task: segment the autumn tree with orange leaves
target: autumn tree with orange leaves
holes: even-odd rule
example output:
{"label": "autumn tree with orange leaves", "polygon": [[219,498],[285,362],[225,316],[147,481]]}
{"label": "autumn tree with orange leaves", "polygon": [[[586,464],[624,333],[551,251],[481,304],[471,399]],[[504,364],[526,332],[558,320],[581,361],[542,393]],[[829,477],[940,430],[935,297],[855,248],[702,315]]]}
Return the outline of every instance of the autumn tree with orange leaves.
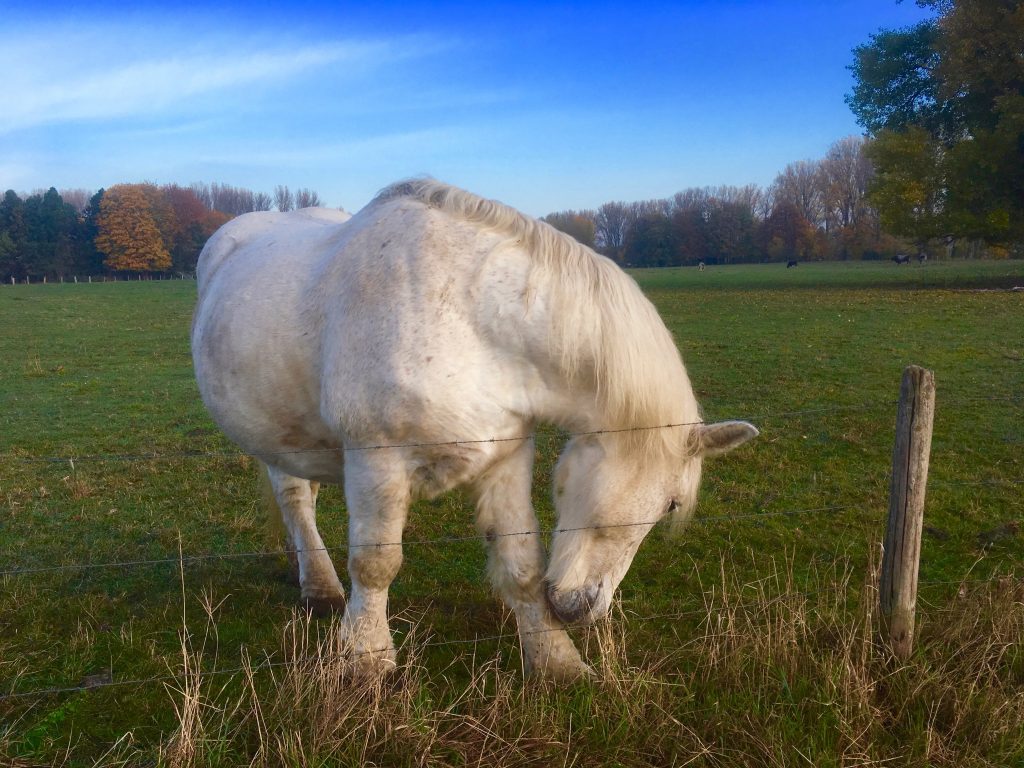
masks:
{"label": "autumn tree with orange leaves", "polygon": [[137,184],[120,184],[107,190],[100,204],[100,213],[97,220],[98,234],[95,240],[96,248],[105,255],[104,265],[113,271],[154,272],[166,271],[172,266],[171,257],[165,245],[155,218],[151,201],[145,185]]}

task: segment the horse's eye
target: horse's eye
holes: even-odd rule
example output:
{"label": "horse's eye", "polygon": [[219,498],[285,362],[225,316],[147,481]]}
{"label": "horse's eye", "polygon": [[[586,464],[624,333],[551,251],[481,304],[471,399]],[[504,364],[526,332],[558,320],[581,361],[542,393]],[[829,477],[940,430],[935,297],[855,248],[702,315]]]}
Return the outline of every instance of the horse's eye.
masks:
{"label": "horse's eye", "polygon": [[670,514],[676,511],[679,507],[677,500],[671,498],[667,509],[667,513]]}

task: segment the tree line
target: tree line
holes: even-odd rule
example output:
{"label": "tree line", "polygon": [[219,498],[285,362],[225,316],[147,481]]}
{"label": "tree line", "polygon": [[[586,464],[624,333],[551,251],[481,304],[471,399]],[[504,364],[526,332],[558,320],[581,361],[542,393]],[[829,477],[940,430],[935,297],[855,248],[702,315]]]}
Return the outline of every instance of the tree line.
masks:
{"label": "tree line", "polygon": [[867,196],[874,169],[865,151],[865,139],[849,136],[834,143],[822,159],[791,162],[767,188],[758,185],[687,188],[668,198],[628,203],[618,201],[605,203],[595,210],[566,211],[549,214],[543,220],[628,266],[673,266],[706,263],[731,263],[817,259],[886,259],[902,247],[902,243],[882,230],[875,208],[870,205]]}
{"label": "tree line", "polygon": [[175,184],[119,184],[91,193],[85,190],[47,190],[22,197],[8,189],[0,202],[0,276],[4,281],[122,273],[192,273],[204,243],[217,228],[238,214],[275,209],[282,211],[321,205],[317,192],[304,188],[293,190],[286,186],[277,186],[273,195],[220,183],[196,183],[186,187]]}

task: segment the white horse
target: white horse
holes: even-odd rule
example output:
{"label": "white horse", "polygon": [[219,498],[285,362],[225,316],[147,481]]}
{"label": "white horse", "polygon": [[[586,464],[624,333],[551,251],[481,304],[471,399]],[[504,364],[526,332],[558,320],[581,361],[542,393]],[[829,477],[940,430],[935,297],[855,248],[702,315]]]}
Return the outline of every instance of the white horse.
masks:
{"label": "white horse", "polygon": [[[725,452],[758,434],[745,422],[704,423],[674,340],[638,286],[612,262],[550,227],[501,204],[432,180],[415,180],[388,187],[355,216],[320,209],[243,215],[220,228],[204,249],[198,265],[199,295],[192,331],[195,370],[203,400],[229,438],[265,462],[298,564],[302,597],[315,604],[345,605],[344,629],[356,664],[368,673],[394,662],[395,651],[387,619],[387,591],[403,560],[400,543],[410,501],[464,486],[475,500],[477,528],[489,547],[489,573],[495,589],[516,615],[526,670],[553,677],[573,677],[589,672],[563,627],[603,616],[643,537],[665,515],[688,516],[695,505],[703,456]],[[558,520],[547,565],[531,498],[533,429],[543,421],[573,433],[557,465],[553,491]],[[316,528],[314,507],[321,482],[343,483],[349,520],[349,600]]]}

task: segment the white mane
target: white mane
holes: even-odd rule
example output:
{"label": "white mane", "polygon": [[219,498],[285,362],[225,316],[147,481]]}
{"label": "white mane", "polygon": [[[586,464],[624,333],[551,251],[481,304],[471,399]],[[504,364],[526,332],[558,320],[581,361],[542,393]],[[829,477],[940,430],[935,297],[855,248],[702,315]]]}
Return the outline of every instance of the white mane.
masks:
{"label": "white mane", "polygon": [[674,340],[654,308],[633,281],[609,259],[599,255],[571,237],[502,203],[484,198],[432,179],[417,179],[397,183],[379,192],[376,202],[407,197],[471,222],[509,234],[535,259],[531,291],[548,291],[552,308],[551,341],[567,379],[594,388],[604,418],[600,429],[613,431],[618,441],[632,451],[682,457],[695,451],[692,427],[656,429],[669,424],[691,424],[700,420],[699,409]]}

